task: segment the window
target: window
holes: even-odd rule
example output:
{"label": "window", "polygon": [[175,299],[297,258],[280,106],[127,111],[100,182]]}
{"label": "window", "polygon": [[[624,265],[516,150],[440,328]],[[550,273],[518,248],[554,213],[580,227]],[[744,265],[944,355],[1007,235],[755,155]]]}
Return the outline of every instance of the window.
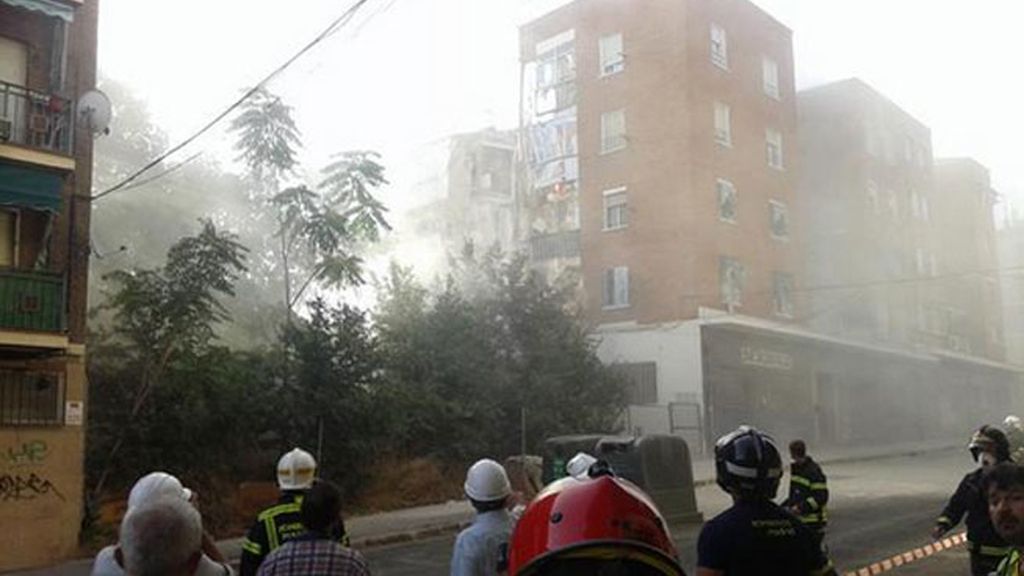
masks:
{"label": "window", "polygon": [[873,181],[869,180],[867,184],[867,197],[869,206],[874,214],[878,214],[880,210],[879,194],[877,184]]}
{"label": "window", "polygon": [[601,117],[601,152],[604,153],[612,152],[626,147],[626,132],[625,115],[624,110],[620,109],[615,111],[604,113]]}
{"label": "window", "polygon": [[763,80],[763,90],[765,94],[775,99],[780,99],[778,73],[778,65],[774,60],[765,56],[762,58]]}
{"label": "window", "polygon": [[626,389],[627,397],[630,404],[658,404],[658,365],[654,362],[629,362],[621,364],[615,364],[611,365],[612,370],[621,375],[628,385]]}
{"label": "window", "polygon": [[720,284],[722,303],[730,310],[734,307],[742,305],[742,295],[745,273],[743,266],[738,260],[724,256],[720,258]]}
{"label": "window", "polygon": [[623,41],[621,33],[617,33],[612,35],[601,37],[599,41],[600,75],[605,76],[617,73],[624,69]]}
{"label": "window", "polygon": [[928,260],[926,256],[925,251],[919,247],[915,249],[915,268],[918,275],[923,277],[927,272]]}
{"label": "window", "polygon": [[16,251],[17,213],[13,211],[5,210],[0,210],[0,267],[10,267],[16,265]]}
{"label": "window", "polygon": [[604,230],[609,231],[627,227],[628,223],[628,209],[626,188],[623,187],[605,191],[603,194],[604,198]]}
{"label": "window", "polygon": [[783,170],[783,159],[782,136],[777,130],[768,129],[766,132],[766,148],[767,162],[769,166],[778,170]]}
{"label": "window", "polygon": [[788,211],[787,207],[784,203],[773,200],[769,202],[770,214],[770,227],[772,237],[778,239],[788,239]]}
{"label": "window", "polygon": [[719,178],[716,182],[716,187],[718,199],[718,212],[720,220],[735,223],[736,219],[737,205],[737,197],[735,187],[731,182]]}
{"label": "window", "polygon": [[724,28],[716,24],[712,23],[710,29],[710,34],[711,40],[710,44],[711,54],[711,61],[716,65],[723,69],[728,69],[728,55],[727,36]]}
{"label": "window", "polygon": [[493,174],[490,172],[485,172],[480,175],[479,180],[479,188],[482,190],[490,190],[493,186]]}
{"label": "window", "polygon": [[604,308],[608,309],[615,308],[623,308],[629,306],[629,276],[628,267],[617,267],[605,269],[604,282]]}
{"label": "window", "polygon": [[726,146],[731,146],[731,137],[730,106],[716,101],[714,104],[714,123],[715,141],[720,144]]}
{"label": "window", "polygon": [[25,425],[29,426],[48,425],[61,425],[63,421],[63,411],[65,396],[65,388],[62,374],[57,372],[42,372],[23,370],[0,370],[0,425]]}
{"label": "window", "polygon": [[893,220],[899,220],[899,207],[898,200],[894,191],[889,188],[886,192],[886,198],[889,212]]}
{"label": "window", "polygon": [[792,300],[793,284],[793,278],[791,274],[779,272],[773,274],[773,308],[776,315],[784,317],[793,317],[793,304]]}

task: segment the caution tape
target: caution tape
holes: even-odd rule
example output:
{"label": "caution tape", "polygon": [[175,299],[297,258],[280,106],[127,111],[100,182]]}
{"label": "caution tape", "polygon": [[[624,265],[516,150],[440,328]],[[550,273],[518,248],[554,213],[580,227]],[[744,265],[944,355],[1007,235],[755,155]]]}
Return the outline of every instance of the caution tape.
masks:
{"label": "caution tape", "polygon": [[942,551],[966,544],[966,532],[958,534],[912,550],[898,554],[854,571],[845,572],[842,576],[873,576],[916,561],[925,558]]}

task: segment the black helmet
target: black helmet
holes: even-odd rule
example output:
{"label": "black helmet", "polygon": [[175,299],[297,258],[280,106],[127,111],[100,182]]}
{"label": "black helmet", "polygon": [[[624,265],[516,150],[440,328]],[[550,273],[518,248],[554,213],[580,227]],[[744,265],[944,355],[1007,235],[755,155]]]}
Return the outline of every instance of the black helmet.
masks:
{"label": "black helmet", "polygon": [[745,425],[720,438],[715,444],[716,481],[723,490],[739,495],[768,499],[774,498],[777,492],[782,474],[782,459],[773,439],[751,427]]}
{"label": "black helmet", "polygon": [[992,451],[996,457],[997,461],[1001,462],[1010,460],[1010,454],[1009,443],[1004,433],[997,428],[988,425],[984,425],[975,432],[972,437],[968,447],[975,461],[978,461],[981,452],[986,451]]}

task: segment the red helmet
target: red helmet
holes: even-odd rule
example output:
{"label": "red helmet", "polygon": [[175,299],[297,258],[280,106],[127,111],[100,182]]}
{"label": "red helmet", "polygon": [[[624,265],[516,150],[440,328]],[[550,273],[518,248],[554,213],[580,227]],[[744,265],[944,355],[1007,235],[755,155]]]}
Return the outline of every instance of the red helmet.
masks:
{"label": "red helmet", "polygon": [[631,482],[609,475],[586,479],[565,478],[548,485],[530,504],[517,524],[511,540],[509,573],[513,576],[533,576],[565,574],[575,574],[683,576],[684,572],[678,563],[678,556],[663,518],[650,498]]}

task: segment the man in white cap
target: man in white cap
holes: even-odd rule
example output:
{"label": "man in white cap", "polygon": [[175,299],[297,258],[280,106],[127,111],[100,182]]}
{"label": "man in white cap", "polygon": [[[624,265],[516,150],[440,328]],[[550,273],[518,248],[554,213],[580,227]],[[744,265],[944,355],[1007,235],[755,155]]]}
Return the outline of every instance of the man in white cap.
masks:
{"label": "man in white cap", "polygon": [[[239,569],[241,576],[255,576],[266,556],[285,543],[301,536],[307,531],[302,522],[301,509],[303,498],[313,484],[316,477],[317,463],[311,454],[298,447],[282,455],[277,465],[277,482],[281,492],[279,500],[272,506],[260,512],[242,543],[242,554]],[[339,522],[335,528],[335,540],[344,545],[348,544],[343,522]]]}
{"label": "man in white cap", "polygon": [[513,527],[513,522],[507,510],[512,491],[505,469],[498,463],[489,459],[481,459],[469,468],[464,486],[464,491],[477,513],[472,525],[461,532],[456,539],[451,565],[451,576],[491,576],[504,573],[508,566],[508,544]]}
{"label": "man in white cap", "polygon": [[[164,472],[153,472],[141,478],[134,485],[129,495],[126,516],[134,510],[161,499],[176,499],[188,503],[194,507],[195,495],[192,491],[184,487],[176,477]],[[230,576],[232,572],[225,559],[210,535],[202,530],[201,539],[201,549],[203,553],[199,560],[195,573],[198,576]],[[121,576],[125,574],[123,554],[119,545],[111,545],[102,549],[95,558],[92,570],[92,576]]]}

